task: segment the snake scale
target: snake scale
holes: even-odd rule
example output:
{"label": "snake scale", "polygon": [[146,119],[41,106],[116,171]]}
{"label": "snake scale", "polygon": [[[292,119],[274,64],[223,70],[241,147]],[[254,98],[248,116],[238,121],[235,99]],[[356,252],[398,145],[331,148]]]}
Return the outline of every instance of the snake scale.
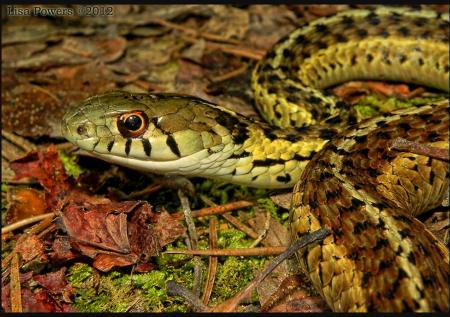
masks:
{"label": "snake scale", "polygon": [[116,91],[89,98],[65,115],[62,126],[63,135],[81,148],[104,160],[139,170],[167,174],[208,177],[251,186],[270,188],[294,187],[290,223],[294,240],[323,226],[331,229],[333,233],[297,254],[300,267],[310,278],[314,286],[334,311],[447,311],[449,307],[449,256],[447,248],[432,235],[414,216],[439,206],[448,191],[449,181],[449,167],[447,162],[425,156],[389,150],[389,142],[397,137],[437,147],[448,148],[449,110],[448,100],[402,109],[360,122],[349,105],[326,92],[324,88],[350,80],[373,79],[416,83],[449,92],[449,14],[406,8],[377,7],[342,12],[330,17],[320,18],[292,32],[278,42],[256,66],[251,80],[257,106],[264,118],[278,128],[246,118],[227,109],[195,97],[172,94],[142,94]]}

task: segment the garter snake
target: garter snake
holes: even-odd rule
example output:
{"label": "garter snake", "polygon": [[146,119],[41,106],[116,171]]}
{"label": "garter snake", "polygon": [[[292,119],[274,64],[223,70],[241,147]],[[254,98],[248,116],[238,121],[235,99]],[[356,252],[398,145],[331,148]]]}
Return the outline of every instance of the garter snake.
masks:
{"label": "garter snake", "polygon": [[448,100],[395,111],[358,123],[352,109],[344,102],[326,92],[324,88],[349,80],[374,79],[415,83],[449,92],[449,14],[403,8],[380,7],[342,12],[332,17],[320,18],[292,32],[278,42],[256,66],[251,80],[257,106],[264,118],[277,128],[246,118],[227,109],[195,97],[173,94],[141,94],[116,91],[89,98],[65,115],[62,125],[63,134],[67,139],[104,160],[140,170],[160,173],[208,177],[251,186],[270,188],[294,187],[290,222],[294,239],[322,227],[329,227],[333,232],[326,239],[309,247],[298,254],[300,266],[334,311],[440,311],[449,309],[449,259],[448,250],[414,216],[439,206],[449,188],[448,164],[440,160],[412,153],[389,151],[389,142],[397,137],[448,149]]}

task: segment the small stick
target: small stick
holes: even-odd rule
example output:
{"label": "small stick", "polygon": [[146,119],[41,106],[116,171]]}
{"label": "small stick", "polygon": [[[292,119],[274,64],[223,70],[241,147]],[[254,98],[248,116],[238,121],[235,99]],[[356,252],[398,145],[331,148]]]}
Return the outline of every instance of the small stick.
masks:
{"label": "small stick", "polygon": [[258,237],[258,233],[257,233],[252,229],[241,222],[235,217],[231,215],[225,214],[221,215],[229,222],[233,225],[239,230],[243,232],[253,239],[257,239]]}
{"label": "small stick", "polygon": [[[233,45],[213,43],[209,42],[205,42],[205,47],[209,49],[218,49],[224,52],[237,56],[244,57],[255,60],[259,60],[263,58],[265,52],[261,50],[253,48],[249,48],[240,46],[233,46]],[[188,37],[184,37],[185,40],[190,43],[195,43],[198,39]]]}
{"label": "small stick", "polygon": [[217,83],[228,80],[230,79],[238,76],[245,72],[247,68],[247,64],[246,66],[245,64],[240,67],[222,75],[212,78],[211,80],[213,83]]}
{"label": "small stick", "polygon": [[22,301],[21,290],[20,279],[19,266],[20,268],[19,259],[19,254],[15,252],[11,262],[10,271],[10,296],[11,312],[22,312]]}
{"label": "small stick", "polygon": [[190,303],[194,308],[194,311],[199,312],[209,311],[208,310],[208,306],[202,303],[196,295],[188,289],[172,280],[171,280],[167,282],[166,287],[166,291],[168,295],[173,296],[180,296]]}
{"label": "small stick", "polygon": [[[208,271],[206,281],[203,294],[202,301],[207,306],[211,295],[214,284],[214,281],[216,276],[218,263],[218,257],[214,256],[209,257]],[[211,217],[209,227],[209,245],[210,249],[216,249],[218,244],[217,239],[217,226],[218,222],[216,217]]]}
{"label": "small stick", "polygon": [[403,138],[397,137],[392,142],[390,148],[395,150],[408,152],[421,155],[427,156],[445,161],[449,161],[449,149],[440,148],[418,143],[416,142],[409,141]]}
{"label": "small stick", "polygon": [[266,217],[265,226],[263,230],[259,235],[255,241],[250,245],[250,248],[256,247],[267,235],[270,228],[270,219],[271,219],[269,210],[266,213]]}
{"label": "small stick", "polygon": [[235,202],[227,203],[227,204],[210,207],[199,209],[201,210],[193,211],[192,213],[192,217],[197,218],[206,216],[223,214],[225,213],[233,210],[251,206],[255,205],[255,203],[254,202],[246,201],[237,201]]}
{"label": "small stick", "polygon": [[2,182],[3,183],[11,185],[26,185],[39,184],[39,182],[35,180],[36,179],[30,177],[26,177],[19,180],[7,178],[5,178],[1,180]]}
{"label": "small stick", "polygon": [[184,26],[170,22],[164,19],[159,18],[155,18],[152,22],[154,22],[164,26],[166,26],[172,29],[178,30],[196,37],[200,36],[208,40],[223,42],[229,43],[232,44],[240,44],[240,41],[235,40],[231,39],[228,39],[222,36],[210,33],[205,32],[201,32],[197,30]]}
{"label": "small stick", "polygon": [[[239,230],[243,232],[249,236],[254,239],[258,239],[258,234],[252,229],[244,224],[235,217],[231,215],[225,214],[222,215],[223,219],[224,218],[233,225]],[[209,198],[202,195],[201,198],[205,203],[211,206],[211,208],[215,208],[220,207],[212,201]],[[228,204],[226,205],[222,205],[222,207],[227,206]],[[212,249],[211,246],[210,249]],[[234,202],[237,203],[239,202]]]}
{"label": "small stick", "polygon": [[5,234],[6,233],[26,226],[33,223],[49,218],[49,219],[55,217],[54,211],[49,213],[47,213],[40,215],[24,219],[11,224],[2,228],[1,229],[1,234]]}
{"label": "small stick", "polygon": [[[184,216],[187,226],[192,250],[198,250],[198,238],[196,232],[195,225],[193,219],[192,212],[190,208],[188,199],[182,190],[178,190],[178,196],[180,200],[183,210]],[[200,290],[202,279],[202,265],[200,257],[195,256],[193,260],[194,262],[193,290],[194,294],[199,295],[200,294]]]}
{"label": "small stick", "polygon": [[162,253],[164,254],[182,254],[191,255],[214,256],[257,256],[278,255],[287,250],[287,247],[281,246],[275,247],[261,247],[249,248],[227,249],[220,249],[198,250],[169,250]]}
{"label": "small stick", "polygon": [[10,141],[16,145],[20,147],[27,152],[34,151],[32,150],[37,150],[37,146],[24,138],[13,133],[5,130],[1,130],[1,135],[6,139]]}
{"label": "small stick", "polygon": [[138,197],[154,193],[158,191],[162,188],[162,186],[158,184],[152,184],[143,189],[142,190],[130,193],[127,197],[127,199],[135,198]]}

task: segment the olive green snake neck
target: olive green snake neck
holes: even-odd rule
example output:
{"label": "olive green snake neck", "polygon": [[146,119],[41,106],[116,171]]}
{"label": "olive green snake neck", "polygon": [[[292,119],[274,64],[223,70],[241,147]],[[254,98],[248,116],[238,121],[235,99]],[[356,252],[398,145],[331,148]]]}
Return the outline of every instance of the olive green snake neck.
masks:
{"label": "olive green snake neck", "polygon": [[334,311],[361,311],[374,310],[395,311],[410,310],[419,311],[448,310],[448,251],[414,216],[439,206],[448,190],[448,164],[439,160],[414,154],[389,151],[389,142],[397,137],[448,149],[448,100],[397,111],[358,123],[353,108],[322,89],[348,80],[373,79],[408,82],[449,91],[449,15],[417,10],[380,7],[376,9],[346,11],[331,17],[318,19],[288,35],[277,43],[255,67],[252,82],[257,107],[268,122],[283,129],[275,129],[266,124],[248,119],[229,110],[195,97],[172,94],[139,94],[117,91],[89,98],[65,115],[62,125],[63,135],[81,148],[107,161],[140,170],[164,174],[207,177],[250,186],[273,188],[291,187],[295,184],[291,213],[291,229],[294,238],[323,227],[329,227],[334,233],[298,254],[301,269],[307,273],[315,287]]}

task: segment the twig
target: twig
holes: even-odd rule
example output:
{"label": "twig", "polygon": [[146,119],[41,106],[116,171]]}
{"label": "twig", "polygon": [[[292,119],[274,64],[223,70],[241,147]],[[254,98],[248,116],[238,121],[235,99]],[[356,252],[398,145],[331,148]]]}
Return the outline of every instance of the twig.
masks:
{"label": "twig", "polygon": [[[253,239],[257,239],[258,238],[258,234],[253,230],[249,227],[244,224],[235,217],[231,215],[225,214],[223,214],[222,217],[232,224],[239,230],[243,232]],[[219,206],[216,204],[207,197],[201,194],[200,198],[207,204],[213,208]],[[224,206],[226,205],[221,205]]]}
{"label": "twig", "polygon": [[192,292],[183,286],[179,284],[172,280],[171,280],[167,282],[166,287],[166,291],[168,295],[173,296],[180,296],[190,303],[194,308],[194,311],[199,312],[207,311],[209,307],[202,303],[197,296]]}
{"label": "twig", "polygon": [[138,297],[125,309],[125,312],[129,312],[132,308],[134,306],[139,302],[142,300],[140,299],[142,298]]}
{"label": "twig", "polygon": [[250,248],[256,247],[266,236],[270,228],[270,219],[271,219],[269,210],[266,213],[266,220],[264,229],[254,242],[250,245]]}
{"label": "twig", "polygon": [[127,199],[129,199],[146,195],[154,193],[158,191],[162,188],[162,186],[158,184],[152,184],[143,189],[142,190],[130,193],[127,197]]}
{"label": "twig", "polygon": [[202,37],[208,40],[223,42],[229,43],[232,44],[240,44],[240,41],[225,38],[225,37],[215,34],[205,32],[201,32],[197,30],[181,25],[170,22],[164,19],[159,18],[155,18],[152,22],[158,23],[158,24],[169,27],[169,28],[181,31],[195,37]]}
{"label": "twig", "polygon": [[22,178],[18,180],[6,178],[1,180],[2,182],[3,183],[11,185],[29,185],[36,184],[40,183],[35,179],[30,177],[25,177],[27,178]]}
{"label": "twig", "polygon": [[[211,295],[217,270],[218,261],[218,257],[214,256],[209,257],[208,271],[206,281],[203,294],[202,301],[207,306]],[[217,239],[217,226],[218,222],[216,217],[211,217],[209,227],[209,245],[210,249],[216,249],[218,244]]]}
{"label": "twig", "polygon": [[300,249],[318,240],[324,239],[331,231],[328,229],[323,228],[308,234],[304,236],[299,240],[295,242],[282,254],[275,258],[269,266],[268,266],[251,282],[235,296],[221,304],[215,307],[214,307],[213,311],[226,312],[233,312],[242,300],[250,295],[253,290],[264,280],[266,276],[272,272],[277,266],[285,260],[289,258],[296,252]]}
{"label": "twig", "polygon": [[241,222],[235,217],[231,215],[225,214],[221,215],[229,222],[233,225],[239,230],[243,232],[253,239],[257,239],[258,237],[258,233],[257,233],[251,228],[247,226]]}
{"label": "twig", "polygon": [[393,140],[389,149],[391,150],[393,149],[395,150],[408,152],[421,155],[427,156],[445,161],[449,161],[449,150],[447,149],[430,146],[426,144],[422,144],[415,142],[409,141],[403,138],[398,137]]}
{"label": "twig", "polygon": [[55,225],[54,223],[52,224],[48,227],[42,231],[38,234],[37,233],[37,237],[41,239],[47,234],[52,231],[57,229],[56,223]]}
{"label": "twig", "polygon": [[247,68],[247,65],[245,64],[240,67],[236,69],[222,75],[211,78],[211,80],[213,83],[217,83],[228,80],[230,79],[238,76],[245,72]]}
{"label": "twig", "polygon": [[22,312],[22,301],[21,290],[20,279],[19,266],[20,268],[19,259],[19,254],[15,252],[11,262],[10,271],[10,296],[11,312]]}
{"label": "twig", "polygon": [[281,246],[275,247],[261,247],[249,248],[227,249],[219,249],[197,250],[168,250],[162,253],[164,254],[182,254],[191,255],[214,256],[259,256],[278,255],[287,250],[287,247]]}
{"label": "twig", "polygon": [[[183,210],[184,216],[187,226],[192,249],[194,250],[198,249],[198,238],[196,232],[195,225],[193,220],[192,213],[190,208],[188,199],[182,190],[178,190],[178,196],[180,200]],[[193,262],[194,260],[194,268],[193,291],[195,295],[199,296],[202,279],[202,265],[200,257],[194,257]]]}
{"label": "twig", "polygon": [[50,97],[59,105],[61,101],[60,100],[57,96],[48,90],[44,88],[37,85],[32,84],[28,83],[27,86],[29,86],[33,89],[39,90],[40,91],[46,94]]}
{"label": "twig", "polygon": [[197,218],[207,216],[223,214],[230,211],[255,205],[255,203],[254,202],[246,201],[235,201],[237,202],[232,202],[227,204],[210,207],[199,209],[201,210],[193,211],[192,213],[192,217]]}
{"label": "twig", "polygon": [[2,136],[16,145],[20,147],[27,152],[29,152],[37,149],[37,146],[24,138],[13,133],[2,129],[1,134]]}
{"label": "twig", "polygon": [[48,213],[32,217],[21,220],[11,224],[2,228],[1,229],[1,234],[3,234],[23,227],[28,225],[48,218],[50,219],[55,217],[55,213],[51,212],[49,213]]}
{"label": "twig", "polygon": [[[244,57],[255,60],[259,60],[262,59],[265,53],[264,51],[258,49],[232,45],[226,44],[221,44],[209,42],[205,42],[205,47],[209,49],[218,49],[224,52],[237,56]],[[190,43],[196,43],[197,39],[189,37],[184,37],[184,41],[185,40]]]}
{"label": "twig", "polygon": [[2,161],[4,160],[8,162],[10,162],[21,158],[25,156],[26,155],[26,151],[21,148],[21,147],[7,139],[3,137],[2,138],[1,144],[2,148],[1,155]]}

